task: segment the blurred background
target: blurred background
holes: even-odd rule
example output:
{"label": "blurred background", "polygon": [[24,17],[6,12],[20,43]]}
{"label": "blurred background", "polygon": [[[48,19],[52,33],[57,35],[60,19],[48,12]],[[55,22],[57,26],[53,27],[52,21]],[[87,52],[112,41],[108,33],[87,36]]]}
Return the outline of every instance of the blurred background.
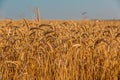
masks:
{"label": "blurred background", "polygon": [[65,20],[72,19],[77,19],[77,20],[85,18],[90,19],[120,19],[120,0],[0,0],[0,19],[20,19],[24,17],[26,17],[28,19],[34,19],[35,17],[35,8],[39,8],[40,10],[41,18],[44,19],[61,19]]}

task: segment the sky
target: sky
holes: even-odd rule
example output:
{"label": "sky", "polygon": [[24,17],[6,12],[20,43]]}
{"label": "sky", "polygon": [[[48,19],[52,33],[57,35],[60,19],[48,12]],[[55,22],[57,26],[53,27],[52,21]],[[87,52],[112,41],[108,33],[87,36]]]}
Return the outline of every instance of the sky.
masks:
{"label": "sky", "polygon": [[82,19],[86,17],[88,19],[120,19],[120,0],[0,0],[0,19],[5,19],[3,18],[12,19],[20,19],[24,17],[28,18],[29,19],[34,19],[35,17],[35,8],[39,8],[40,10],[41,18],[44,19],[61,19],[65,20],[72,19],[78,19],[76,20]]}

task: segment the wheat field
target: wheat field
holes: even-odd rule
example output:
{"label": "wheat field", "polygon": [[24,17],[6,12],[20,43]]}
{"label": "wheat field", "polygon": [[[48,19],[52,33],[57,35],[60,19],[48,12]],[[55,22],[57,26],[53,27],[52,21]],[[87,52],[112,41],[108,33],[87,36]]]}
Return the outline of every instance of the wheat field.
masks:
{"label": "wheat field", "polygon": [[52,21],[48,20],[44,21],[28,20],[25,19],[21,20],[1,20],[0,23],[0,80],[120,80],[120,21],[111,20],[107,21],[103,20],[99,21],[93,20],[69,21]]}

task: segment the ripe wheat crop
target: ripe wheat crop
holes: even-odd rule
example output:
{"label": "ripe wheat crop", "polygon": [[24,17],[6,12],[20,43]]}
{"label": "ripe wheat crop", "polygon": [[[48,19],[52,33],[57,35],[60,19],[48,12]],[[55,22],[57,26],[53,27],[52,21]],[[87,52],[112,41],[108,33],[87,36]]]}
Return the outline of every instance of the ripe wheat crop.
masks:
{"label": "ripe wheat crop", "polygon": [[120,21],[97,21],[93,20],[87,21],[88,20],[78,21],[40,21],[31,20],[31,21],[24,19],[19,21],[11,20],[0,21],[0,80],[120,80]]}

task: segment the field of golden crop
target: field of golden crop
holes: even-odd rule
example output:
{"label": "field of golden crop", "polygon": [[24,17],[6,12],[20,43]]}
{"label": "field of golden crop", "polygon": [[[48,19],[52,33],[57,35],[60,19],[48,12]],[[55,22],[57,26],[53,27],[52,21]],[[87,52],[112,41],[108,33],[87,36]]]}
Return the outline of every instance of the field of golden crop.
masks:
{"label": "field of golden crop", "polygon": [[12,20],[4,20],[0,21],[0,80],[120,80],[120,21],[97,21],[93,20],[73,21],[43,21],[39,22],[34,20],[33,21],[25,20],[26,19],[18,21]]}

